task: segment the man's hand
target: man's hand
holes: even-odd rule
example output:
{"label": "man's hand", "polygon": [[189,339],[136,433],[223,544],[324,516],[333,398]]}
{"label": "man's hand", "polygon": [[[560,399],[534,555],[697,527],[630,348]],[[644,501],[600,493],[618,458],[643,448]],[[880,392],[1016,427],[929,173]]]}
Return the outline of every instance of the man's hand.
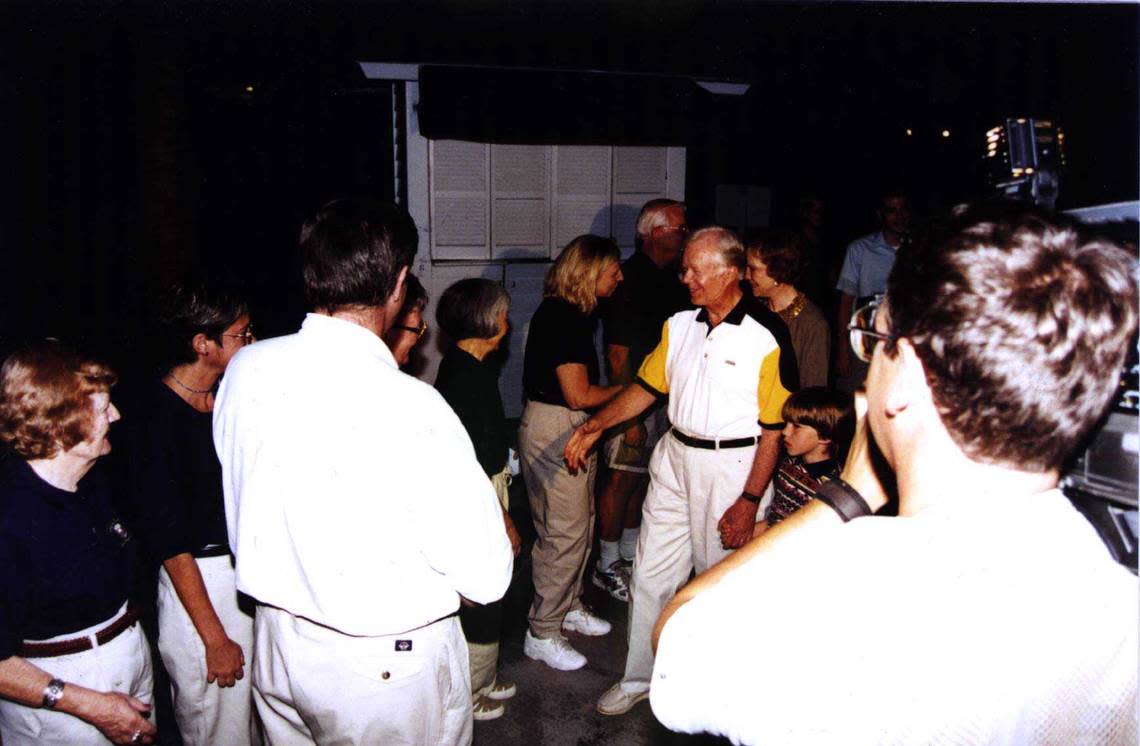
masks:
{"label": "man's hand", "polygon": [[577,474],[578,470],[586,464],[589,451],[604,431],[593,417],[591,418],[573,432],[564,450],[564,459],[571,474]]}
{"label": "man's hand", "polygon": [[242,679],[244,674],[244,654],[240,646],[230,638],[224,637],[215,643],[206,646],[207,683],[216,683],[220,687],[231,687],[235,685],[236,681]]}
{"label": "man's hand", "polygon": [[90,692],[91,696],[84,706],[80,716],[89,722],[114,744],[152,744],[157,733],[156,727],[145,718],[150,716],[151,706],[134,697],[118,692]]}
{"label": "man's hand", "polygon": [[723,547],[727,549],[736,549],[748,542],[752,537],[758,505],[741,496],[727,509],[719,521],[717,526],[719,531]]}

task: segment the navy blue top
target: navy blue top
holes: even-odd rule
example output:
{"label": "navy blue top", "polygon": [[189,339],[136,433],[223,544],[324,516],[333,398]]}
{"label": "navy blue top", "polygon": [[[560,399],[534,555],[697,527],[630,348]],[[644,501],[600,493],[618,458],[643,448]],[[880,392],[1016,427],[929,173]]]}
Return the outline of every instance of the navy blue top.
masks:
{"label": "navy blue top", "polygon": [[41,640],[88,628],[112,617],[126,600],[132,588],[132,541],[114,511],[107,479],[98,463],[83,477],[74,493],[59,489],[42,480],[24,460],[14,457],[0,461],[0,569],[0,660],[13,656],[22,640]]}
{"label": "navy blue top", "polygon": [[127,421],[129,465],[128,481],[131,504],[138,517],[138,530],[143,547],[154,561],[161,562],[182,553],[192,553],[209,545],[227,543],[221,468],[212,438],[212,414],[197,411],[159,380],[150,382],[139,398],[137,410]]}
{"label": "navy blue top", "polygon": [[523,386],[526,399],[566,407],[566,402],[555,371],[562,364],[578,363],[586,366],[588,383],[598,385],[600,375],[597,352],[594,343],[596,319],[565,300],[549,297],[544,299],[536,310],[530,322],[525,348],[523,371]]}

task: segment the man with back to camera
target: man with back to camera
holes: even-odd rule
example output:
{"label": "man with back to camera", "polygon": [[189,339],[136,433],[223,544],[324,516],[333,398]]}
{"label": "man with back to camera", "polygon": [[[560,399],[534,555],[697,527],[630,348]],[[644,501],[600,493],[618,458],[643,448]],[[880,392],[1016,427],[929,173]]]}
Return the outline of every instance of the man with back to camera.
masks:
{"label": "man with back to camera", "polygon": [[899,255],[882,306],[862,308],[852,321],[851,347],[869,363],[866,424],[898,480],[900,517],[862,517],[886,499],[869,463],[867,429],[862,421],[842,478],[821,489],[821,497],[679,592],[659,620],[651,703],[658,718],[672,730],[717,732],[741,743],[1136,743],[1137,734],[1137,584],[1131,573],[1114,562],[1096,532],[1057,488],[1061,465],[1096,425],[1116,392],[1122,363],[1136,332],[1137,268],[1130,254],[1103,240],[1081,240],[1073,230],[1024,214],[1003,219],[966,221],[964,229],[929,247],[908,247]]}
{"label": "man with back to camera", "polygon": [[[671,315],[689,306],[689,294],[676,274],[682,247],[688,234],[685,203],[669,199],[654,199],[643,205],[635,225],[635,253],[622,264],[623,281],[609,302],[604,319],[604,336],[611,383],[630,384],[645,357],[659,344],[662,325]],[[641,520],[641,510],[648,482],[648,463],[652,451],[669,426],[664,400],[656,402],[624,427],[615,428],[608,434],[604,447],[609,469],[599,500],[600,555],[593,573],[593,583],[624,603],[629,601],[628,581]]]}
{"label": "man with back to camera", "polygon": [[853,356],[845,330],[853,310],[875,295],[883,293],[899,247],[910,238],[911,214],[908,199],[902,189],[886,189],[881,192],[877,214],[880,230],[857,239],[848,244],[836,288],[839,292],[838,303],[836,361],[836,387],[852,393],[862,385],[867,372],[865,364]]}
{"label": "man with back to camera", "polygon": [[455,613],[462,597],[483,604],[501,598],[511,578],[512,555],[495,494],[456,415],[433,388],[398,371],[392,354],[382,340],[402,306],[406,278],[417,247],[416,228],[407,214],[390,204],[340,199],[324,206],[302,229],[300,241],[306,297],[312,308],[299,332],[246,347],[230,364],[217,399],[213,430],[222,467],[229,539],[235,555],[238,588],[257,600],[252,671],[255,704],[269,744],[348,743],[471,743],[472,715],[467,648]]}
{"label": "man with back to camera", "polygon": [[733,232],[715,225],[692,234],[683,250],[682,277],[696,309],[679,312],[666,320],[659,343],[640,366],[637,380],[573,433],[563,453],[571,470],[583,466],[588,451],[604,430],[637,415],[666,394],[671,432],[658,443],[650,463],[650,480],[632,573],[628,652],[622,680],[603,693],[596,707],[602,715],[621,715],[648,696],[653,659],[649,636],[660,611],[694,569],[701,573],[750,539],[760,502],[772,492],[770,483],[779,452],[783,423],[780,412],[789,393],[798,388],[798,372],[787,329],[774,313],[744,295],[740,282],[745,249]]}

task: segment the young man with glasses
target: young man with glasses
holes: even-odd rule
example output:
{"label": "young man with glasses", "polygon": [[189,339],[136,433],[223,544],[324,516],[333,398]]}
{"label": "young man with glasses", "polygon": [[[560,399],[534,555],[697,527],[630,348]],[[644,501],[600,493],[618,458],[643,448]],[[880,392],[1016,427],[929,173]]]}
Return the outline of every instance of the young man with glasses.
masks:
{"label": "young man with glasses", "polygon": [[[1137,268],[1129,252],[1032,215],[969,220],[945,240],[901,251],[884,298],[857,312],[849,328],[852,351],[869,362],[866,408],[841,479],[822,487],[816,500],[683,589],[664,611],[654,633],[658,644],[651,699],[656,716],[673,730],[715,732],[747,743],[1134,743],[1137,736],[1137,585],[1132,573],[1115,563],[1093,529],[1057,488],[1061,466],[1095,426],[1117,390],[1121,367],[1137,329]],[[899,517],[868,516],[887,499],[869,459],[876,446],[898,480]],[[762,644],[780,629],[796,630],[795,641]]]}
{"label": "young man with glasses", "polygon": [[[909,239],[911,228],[911,213],[908,199],[900,189],[887,189],[882,192],[876,214],[880,230],[852,241],[847,248],[836,289],[839,293],[837,330],[843,330],[854,308],[864,303],[873,296],[882,294],[899,248]],[[853,360],[846,335],[839,333],[836,347],[836,363],[837,387],[843,390],[853,392],[862,385],[866,372],[866,364],[857,359]]]}

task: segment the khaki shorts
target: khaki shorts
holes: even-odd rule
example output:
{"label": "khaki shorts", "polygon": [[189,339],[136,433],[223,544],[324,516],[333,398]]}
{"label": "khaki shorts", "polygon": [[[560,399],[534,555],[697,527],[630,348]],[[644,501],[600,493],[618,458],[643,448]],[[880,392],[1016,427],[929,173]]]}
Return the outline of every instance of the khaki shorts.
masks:
{"label": "khaki shorts", "polygon": [[630,446],[624,442],[625,427],[618,427],[608,431],[603,447],[607,465],[612,469],[647,474],[650,458],[655,447],[660,439],[669,429],[667,410],[664,402],[659,402],[639,418],[647,432],[645,444],[641,446]]}

